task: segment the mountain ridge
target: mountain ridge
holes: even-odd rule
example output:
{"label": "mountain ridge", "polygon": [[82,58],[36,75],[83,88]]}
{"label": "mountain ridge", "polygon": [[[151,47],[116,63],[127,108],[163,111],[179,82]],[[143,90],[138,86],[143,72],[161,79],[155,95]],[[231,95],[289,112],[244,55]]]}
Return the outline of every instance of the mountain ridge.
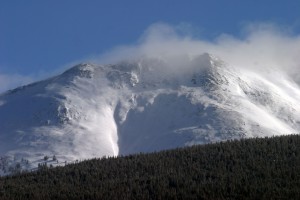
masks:
{"label": "mountain ridge", "polygon": [[147,57],[124,61],[116,64],[104,65],[85,63],[77,65],[58,76],[10,91],[0,95],[0,154],[10,157],[14,160],[28,159],[31,164],[27,168],[34,168],[45,155],[55,155],[59,160],[70,161],[95,157],[123,155],[141,152],[149,152],[189,145],[208,143],[223,140],[236,139],[246,137],[260,137],[296,133],[300,125],[300,91],[298,85],[278,72],[264,73],[260,74],[253,70],[233,67],[216,57],[209,54],[203,54],[196,57],[183,56],[154,58]]}

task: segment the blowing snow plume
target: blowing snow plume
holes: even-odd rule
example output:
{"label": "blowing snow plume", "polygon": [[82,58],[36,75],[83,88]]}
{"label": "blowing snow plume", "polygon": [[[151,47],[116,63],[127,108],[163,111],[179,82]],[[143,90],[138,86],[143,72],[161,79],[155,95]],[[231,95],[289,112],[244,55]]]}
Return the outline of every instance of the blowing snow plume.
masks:
{"label": "blowing snow plume", "polygon": [[40,164],[62,165],[71,161],[96,157],[123,155],[141,152],[149,152],[191,145],[248,137],[260,137],[296,133],[300,128],[300,89],[296,81],[297,76],[299,41],[298,37],[285,34],[273,28],[261,28],[247,33],[243,40],[227,36],[221,36],[213,42],[206,42],[177,34],[176,29],[167,25],[159,24],[149,28],[137,45],[120,47],[113,51],[102,56],[100,60],[111,64],[80,64],[75,66],[58,76],[10,91],[0,96],[0,151],[3,156],[0,172],[5,174],[24,169],[34,169]]}
{"label": "blowing snow plume", "polygon": [[204,53],[208,53],[216,56],[236,67],[260,70],[264,71],[270,69],[279,69],[290,75],[297,75],[300,68],[300,39],[299,35],[292,34],[287,27],[282,28],[272,24],[250,24],[244,28],[240,37],[236,37],[226,34],[222,34],[212,41],[202,40],[186,34],[190,31],[184,29],[184,25],[175,27],[165,24],[159,23],[151,26],[146,30],[136,45],[121,46],[112,51],[100,56],[100,62],[110,63],[114,63],[119,60],[130,59],[142,56],[164,58],[177,58],[183,55],[193,57]]}

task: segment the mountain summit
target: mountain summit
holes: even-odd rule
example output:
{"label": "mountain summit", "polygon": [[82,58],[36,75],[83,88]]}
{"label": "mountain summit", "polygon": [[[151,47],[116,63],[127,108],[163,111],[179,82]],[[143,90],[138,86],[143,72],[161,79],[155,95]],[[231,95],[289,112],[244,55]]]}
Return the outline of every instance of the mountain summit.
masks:
{"label": "mountain summit", "polygon": [[144,57],[111,65],[81,64],[74,67],[55,77],[6,92],[0,96],[0,154],[2,162],[2,174],[7,172],[4,166],[26,160],[28,169],[36,167],[44,158],[55,155],[56,163],[96,157],[123,155],[141,152],[148,152],[190,145],[208,143],[222,140],[237,139],[245,137],[260,137],[296,133],[300,126],[300,91],[299,86],[281,72],[276,70],[263,73],[259,73],[253,70],[230,66],[218,58],[208,54],[204,54],[196,57],[180,56],[169,58],[152,58]]}

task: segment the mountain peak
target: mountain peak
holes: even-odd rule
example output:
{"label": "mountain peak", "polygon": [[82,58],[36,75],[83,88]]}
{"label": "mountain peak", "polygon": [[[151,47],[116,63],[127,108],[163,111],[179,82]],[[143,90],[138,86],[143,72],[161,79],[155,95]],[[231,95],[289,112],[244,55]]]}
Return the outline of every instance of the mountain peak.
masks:
{"label": "mountain peak", "polygon": [[62,75],[66,77],[67,75],[67,77],[71,76],[75,77],[76,76],[86,78],[91,78],[93,77],[93,73],[95,69],[95,65],[94,65],[87,63],[81,63],[65,71]]}
{"label": "mountain peak", "polygon": [[234,68],[212,55],[207,54],[192,57],[185,55],[158,58],[144,57],[138,59],[123,61],[116,64],[104,65],[85,63],[77,65],[58,76],[21,88],[16,92],[11,92],[0,96],[0,154],[11,159],[6,166],[13,165],[23,159],[29,160],[29,164],[23,168],[31,169],[37,167],[43,157],[55,155],[60,163],[82,159],[114,155],[156,151],[188,145],[199,144],[244,137],[260,137],[291,133],[295,133],[300,127],[300,117],[299,88],[296,86],[291,89],[292,83],[283,76],[276,76],[276,80],[265,75]]}

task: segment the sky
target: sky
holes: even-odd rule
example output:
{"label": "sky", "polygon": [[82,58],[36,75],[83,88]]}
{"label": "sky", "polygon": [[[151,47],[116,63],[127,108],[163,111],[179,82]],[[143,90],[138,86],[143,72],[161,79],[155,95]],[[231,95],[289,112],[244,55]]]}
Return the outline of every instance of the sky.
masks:
{"label": "sky", "polygon": [[[135,54],[139,52],[150,53],[162,49],[179,48],[187,50],[192,47],[194,51],[203,51],[207,48],[213,52],[223,54],[227,59],[238,60],[225,54],[229,49],[243,58],[245,54],[254,51],[259,52],[263,49],[264,55],[268,55],[268,61],[259,60],[267,64],[273,57],[278,58],[279,54],[288,52],[292,54],[284,64],[293,66],[294,71],[297,66],[290,61],[297,56],[298,48],[294,45],[299,44],[300,24],[300,1],[296,0],[171,0],[129,0],[125,1],[109,0],[11,0],[0,0],[0,92],[57,74],[77,63],[90,60],[100,62],[113,61],[112,57],[126,57],[130,54]],[[274,48],[281,48],[280,52],[273,52]],[[240,58],[237,64],[246,61]],[[252,57],[262,55],[252,53]],[[246,53],[242,55],[238,53],[242,51]],[[197,48],[193,43],[198,44]]]}

